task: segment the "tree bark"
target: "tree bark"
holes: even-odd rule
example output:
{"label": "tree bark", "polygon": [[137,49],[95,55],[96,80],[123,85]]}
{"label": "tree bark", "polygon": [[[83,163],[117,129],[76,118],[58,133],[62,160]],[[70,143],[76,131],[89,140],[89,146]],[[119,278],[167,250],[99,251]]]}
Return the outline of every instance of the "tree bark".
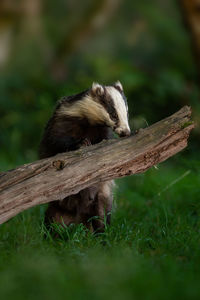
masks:
{"label": "tree bark", "polygon": [[194,125],[190,120],[191,112],[190,107],[185,106],[181,110],[169,117],[160,121],[149,127],[139,131],[139,133],[130,137],[106,141],[71,152],[59,154],[53,157],[37,161],[0,174],[0,223],[2,223],[24,210],[39,204],[46,203],[55,200],[60,200],[69,195],[74,194],[87,187],[99,182],[143,172],[156,164],[163,161],[183,149],[187,146],[187,140]]}

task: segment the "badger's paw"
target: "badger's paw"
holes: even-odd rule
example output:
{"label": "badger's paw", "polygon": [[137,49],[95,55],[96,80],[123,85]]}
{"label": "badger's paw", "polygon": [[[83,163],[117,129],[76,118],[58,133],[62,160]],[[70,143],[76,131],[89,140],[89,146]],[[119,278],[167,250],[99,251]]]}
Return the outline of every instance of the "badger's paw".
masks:
{"label": "badger's paw", "polygon": [[82,141],[81,145],[81,149],[83,147],[86,147],[92,145],[90,140],[87,138],[86,138]]}

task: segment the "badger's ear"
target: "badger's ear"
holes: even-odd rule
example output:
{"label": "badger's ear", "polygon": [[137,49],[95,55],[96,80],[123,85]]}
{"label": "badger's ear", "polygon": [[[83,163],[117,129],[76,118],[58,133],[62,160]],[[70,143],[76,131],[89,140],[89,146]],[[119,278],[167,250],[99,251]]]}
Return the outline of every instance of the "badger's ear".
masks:
{"label": "badger's ear", "polygon": [[123,92],[123,87],[119,80],[114,83],[114,87],[120,91],[121,92]]}
{"label": "badger's ear", "polygon": [[94,95],[101,96],[104,94],[104,90],[103,86],[99,84],[94,82],[92,85],[92,92]]}

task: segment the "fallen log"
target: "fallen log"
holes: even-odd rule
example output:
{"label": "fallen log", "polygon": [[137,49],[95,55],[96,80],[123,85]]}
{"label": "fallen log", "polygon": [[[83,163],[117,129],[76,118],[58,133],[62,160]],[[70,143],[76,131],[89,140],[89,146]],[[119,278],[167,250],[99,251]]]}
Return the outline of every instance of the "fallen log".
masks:
{"label": "fallen log", "polygon": [[158,122],[147,128],[140,130],[138,134],[125,138],[111,140],[70,152],[59,154],[53,157],[37,161],[0,174],[0,224],[6,221],[17,214],[29,208],[37,205],[55,200],[60,200],[69,195],[74,194],[87,187],[99,182],[143,172],[153,166],[165,160],[183,149],[187,146],[187,142],[190,132],[195,125],[190,121],[191,113],[191,107],[185,106],[176,113],[169,117]]}

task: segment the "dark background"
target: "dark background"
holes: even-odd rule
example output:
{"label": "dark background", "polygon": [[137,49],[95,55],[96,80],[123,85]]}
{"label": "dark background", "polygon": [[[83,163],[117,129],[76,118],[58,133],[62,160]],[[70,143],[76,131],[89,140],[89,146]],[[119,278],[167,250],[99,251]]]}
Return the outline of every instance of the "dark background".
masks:
{"label": "dark background", "polygon": [[198,0],[104,0],[100,1],[88,0],[0,0],[0,172],[38,159],[37,151],[43,129],[54,108],[56,101],[62,96],[77,93],[90,87],[93,81],[105,84],[110,84],[117,80],[121,81],[128,99],[130,114],[130,123],[132,130],[147,126],[175,112],[185,105],[191,105],[196,128],[192,131],[188,147],[183,151],[144,173],[116,180],[117,184],[114,194],[114,207],[111,226],[106,226],[105,232],[97,236],[88,231],[81,225],[66,227],[53,226],[58,235],[56,239],[47,231],[43,224],[46,205],[37,206],[19,214],[0,226],[0,299],[18,300],[91,299],[97,300],[106,299],[127,300],[138,299],[163,300],[176,299],[200,299],[199,283],[200,279],[200,166],[199,147],[200,125],[199,72],[200,53],[199,49],[199,61],[195,45],[199,45],[198,30],[200,25],[199,5],[195,6],[195,15],[197,35],[191,34],[192,30],[185,24],[186,16],[182,12],[182,3],[196,4]]}
{"label": "dark background", "polygon": [[[128,99],[130,114],[130,123],[133,130],[140,127],[144,127],[169,115],[187,104],[192,106],[195,120],[199,120],[200,112],[199,92],[197,84],[197,71],[191,47],[189,34],[184,27],[180,7],[176,1],[155,0],[151,1],[124,1],[120,0],[94,1],[88,0],[84,1],[60,0],[56,1],[50,0],[19,1],[3,0],[0,4],[0,126],[0,171],[37,159],[37,149],[44,126],[50,116],[56,101],[62,96],[77,93],[91,86],[92,82],[96,81],[103,84],[109,84],[119,79],[122,83]],[[197,125],[195,138],[198,139],[200,129]]]}

